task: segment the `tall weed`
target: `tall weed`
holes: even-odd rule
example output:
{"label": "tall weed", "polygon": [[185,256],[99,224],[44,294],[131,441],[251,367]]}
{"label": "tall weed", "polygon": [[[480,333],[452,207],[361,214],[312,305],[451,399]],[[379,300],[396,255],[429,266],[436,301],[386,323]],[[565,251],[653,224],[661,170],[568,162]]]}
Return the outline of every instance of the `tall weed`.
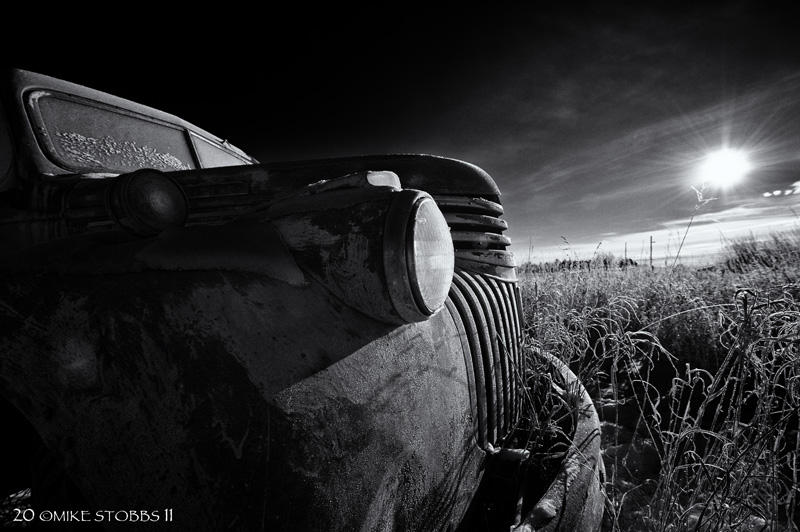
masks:
{"label": "tall weed", "polygon": [[798,521],[798,480],[800,382],[800,232],[788,232],[762,242],[751,239],[731,243],[727,259],[712,268],[694,269],[679,266],[651,271],[647,268],[546,272],[523,269],[521,281],[528,344],[562,359],[577,373],[591,393],[604,424],[604,450],[608,473],[606,530],[791,530]]}

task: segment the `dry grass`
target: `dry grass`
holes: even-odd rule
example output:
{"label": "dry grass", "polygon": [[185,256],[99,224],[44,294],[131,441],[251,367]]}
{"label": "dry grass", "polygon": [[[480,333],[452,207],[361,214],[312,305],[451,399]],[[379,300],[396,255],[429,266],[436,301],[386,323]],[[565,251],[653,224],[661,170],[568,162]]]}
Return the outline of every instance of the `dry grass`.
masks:
{"label": "dry grass", "polygon": [[535,348],[551,353],[568,363],[588,387],[604,423],[604,457],[608,471],[606,530],[789,530],[797,526],[800,485],[798,480],[800,385],[800,232],[777,234],[767,243],[750,240],[731,243],[728,261],[717,268],[702,270],[680,267],[651,271],[645,268],[539,273],[522,268],[521,286],[525,310],[527,341]]}

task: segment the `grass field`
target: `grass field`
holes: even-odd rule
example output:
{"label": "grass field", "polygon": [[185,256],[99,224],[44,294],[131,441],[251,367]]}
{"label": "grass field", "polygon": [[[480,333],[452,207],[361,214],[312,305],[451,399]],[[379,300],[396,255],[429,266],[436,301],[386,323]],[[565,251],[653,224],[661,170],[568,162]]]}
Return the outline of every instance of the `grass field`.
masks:
{"label": "grass field", "polygon": [[550,352],[569,364],[590,391],[602,421],[607,503],[604,530],[792,530],[798,528],[800,498],[798,413],[800,409],[800,231],[774,235],[770,241],[744,240],[730,244],[726,261],[705,269],[682,267],[655,269],[641,267],[545,272],[522,266],[520,282],[526,316],[526,341],[536,351]]}

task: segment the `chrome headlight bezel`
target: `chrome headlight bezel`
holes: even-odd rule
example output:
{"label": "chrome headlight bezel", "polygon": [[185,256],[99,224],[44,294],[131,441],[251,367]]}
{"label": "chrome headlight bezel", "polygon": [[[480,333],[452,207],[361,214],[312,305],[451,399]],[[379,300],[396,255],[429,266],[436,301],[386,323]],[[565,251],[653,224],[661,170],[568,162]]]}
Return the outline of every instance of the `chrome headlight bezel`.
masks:
{"label": "chrome headlight bezel", "polygon": [[[388,212],[384,234],[384,254],[383,261],[388,290],[395,310],[407,322],[425,321],[444,306],[452,279],[455,256],[447,222],[431,196],[425,192],[414,190],[399,191]],[[419,264],[428,261],[416,245],[421,223],[431,224],[427,232],[433,235],[438,249],[432,250],[440,256],[434,260],[439,263],[435,271],[428,271]],[[434,287],[434,294],[429,293],[428,287]],[[417,218],[422,212],[422,219]]]}

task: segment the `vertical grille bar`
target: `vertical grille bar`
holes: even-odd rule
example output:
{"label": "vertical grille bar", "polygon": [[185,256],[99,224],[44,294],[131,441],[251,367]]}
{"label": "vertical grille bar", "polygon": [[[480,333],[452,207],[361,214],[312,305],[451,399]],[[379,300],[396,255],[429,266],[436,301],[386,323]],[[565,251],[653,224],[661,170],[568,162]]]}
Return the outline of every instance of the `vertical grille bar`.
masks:
{"label": "vertical grille bar", "polygon": [[519,347],[521,338],[521,327],[520,318],[521,314],[519,310],[516,294],[516,286],[514,285],[503,283],[503,287],[508,297],[507,301],[512,311],[512,315],[513,337],[512,341],[515,348],[515,361],[516,371],[515,378],[518,385],[524,378],[524,371],[521,348]]}
{"label": "vertical grille bar", "polygon": [[465,328],[469,347],[471,362],[467,363],[468,369],[473,371],[472,377],[474,378],[476,400],[479,444],[482,448],[486,448],[488,441],[488,400],[486,395],[485,377],[480,343],[476,324],[470,306],[456,281],[456,275],[454,275],[454,281],[450,288],[449,297],[456,309],[458,315]]}
{"label": "vertical grille bar", "polygon": [[[462,295],[453,293],[456,288],[451,287],[449,296],[445,303],[447,310],[454,322],[462,347],[466,371],[472,418],[477,422],[479,418],[478,410],[480,402],[477,395],[478,391],[476,388],[474,380],[475,370],[473,364],[469,337],[475,334],[474,327],[471,333],[462,317],[462,313],[453,301]],[[485,430],[483,434],[485,438]]]}
{"label": "vertical grille bar", "polygon": [[501,436],[505,434],[510,428],[512,421],[511,402],[512,400],[511,383],[509,371],[509,364],[510,360],[506,357],[505,351],[506,331],[502,317],[502,307],[488,281],[484,276],[475,275],[473,278],[487,298],[493,319],[494,324],[493,339],[493,345],[495,352],[496,367],[498,368],[498,373],[501,377],[502,391],[502,397],[498,397],[498,401],[502,400],[503,410],[503,420]]}
{"label": "vertical grille bar", "polygon": [[480,277],[466,272],[462,272],[463,278],[474,292],[482,309],[486,325],[482,335],[491,355],[494,378],[494,398],[496,410],[496,434],[498,439],[504,435],[507,424],[505,406],[506,402],[505,377],[499,354],[495,314],[495,308],[488,299],[488,294],[479,281]]}
{"label": "vertical grille bar", "polygon": [[523,338],[522,322],[523,316],[521,293],[518,284],[512,284],[512,289],[515,295],[516,311],[515,325],[518,330],[514,345],[516,346],[517,352],[517,361],[520,377],[520,382],[524,379],[527,366],[527,359],[525,358],[522,346]]}
{"label": "vertical grille bar", "polygon": [[[496,390],[496,379],[494,361],[491,344],[488,335],[488,323],[476,293],[465,280],[463,272],[455,272],[453,278],[453,284],[461,290],[468,304],[477,329],[480,347],[478,351],[479,356],[474,357],[473,364],[477,365],[476,361],[479,357],[482,362],[484,377],[483,382],[485,387],[487,422],[487,436],[490,442],[496,442],[498,435],[498,406],[496,402],[497,395]],[[480,387],[480,380],[477,385]]]}
{"label": "vertical grille bar", "polygon": [[513,340],[514,337],[510,311],[507,299],[500,287],[498,280],[491,278],[486,278],[486,282],[494,295],[498,303],[498,313],[502,321],[503,325],[501,336],[502,340],[502,345],[500,345],[501,356],[506,362],[508,379],[507,386],[509,389],[509,402],[508,409],[510,413],[510,427],[516,423],[517,416],[518,388],[516,381],[515,369],[515,358]]}

